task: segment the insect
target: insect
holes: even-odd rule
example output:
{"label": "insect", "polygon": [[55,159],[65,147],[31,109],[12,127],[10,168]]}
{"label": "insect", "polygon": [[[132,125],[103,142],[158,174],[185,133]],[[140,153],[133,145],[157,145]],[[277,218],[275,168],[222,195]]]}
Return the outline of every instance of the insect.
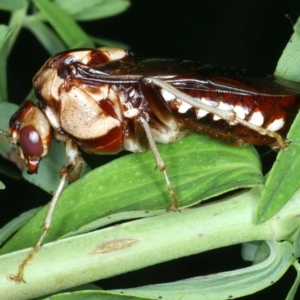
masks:
{"label": "insect", "polygon": [[32,251],[19,267],[18,274],[11,278],[17,281],[23,281],[24,268],[38,251],[50,227],[53,212],[66,181],[73,182],[79,177],[83,162],[80,150],[93,154],[113,154],[123,150],[134,152],[152,151],[157,165],[164,175],[172,201],[170,210],[178,210],[179,204],[166,171],[166,167],[155,143],[168,143],[184,138],[189,131],[200,133],[236,146],[251,144],[260,145],[270,145],[274,148],[284,149],[288,144],[284,139],[300,107],[300,83],[288,81],[275,76],[263,77],[256,77],[245,72],[229,68],[222,68],[197,62],[151,59],[140,59],[130,52],[116,48],[99,48],[97,49],[78,49],[62,52],[50,58],[33,78],[33,85],[38,101],[37,105],[29,100],[25,101],[11,118],[8,132],[1,132],[18,146],[20,155],[30,174],[37,172],[40,161],[47,156],[53,138],[65,143],[68,162],[61,170],[61,180],[50,204],[43,226],[43,233]]}

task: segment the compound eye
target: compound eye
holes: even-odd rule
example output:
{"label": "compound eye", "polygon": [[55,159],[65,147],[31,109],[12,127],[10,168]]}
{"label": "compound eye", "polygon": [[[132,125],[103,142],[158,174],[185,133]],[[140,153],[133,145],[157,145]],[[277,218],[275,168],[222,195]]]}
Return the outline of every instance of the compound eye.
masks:
{"label": "compound eye", "polygon": [[33,126],[26,126],[20,130],[19,137],[19,145],[22,150],[24,155],[27,156],[33,157],[40,156],[43,154],[43,146],[42,142],[38,133]]}

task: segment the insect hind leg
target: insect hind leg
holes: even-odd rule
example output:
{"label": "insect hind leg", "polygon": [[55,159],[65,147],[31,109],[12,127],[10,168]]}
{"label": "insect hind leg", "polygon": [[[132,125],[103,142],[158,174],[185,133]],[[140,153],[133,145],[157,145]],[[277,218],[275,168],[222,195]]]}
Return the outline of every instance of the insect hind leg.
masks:
{"label": "insect hind leg", "polygon": [[[240,124],[249,128],[263,135],[267,135],[276,139],[278,147],[276,147],[280,149],[284,149],[288,146],[288,142],[283,139],[281,135],[276,132],[254,125],[253,124],[238,117],[236,117],[235,121]],[[271,146],[272,149],[275,149],[275,146]]]}
{"label": "insect hind leg", "polygon": [[245,120],[238,117],[234,111],[229,110],[225,110],[215,107],[209,105],[201,102],[177,89],[173,86],[163,80],[153,77],[148,77],[147,80],[172,94],[176,97],[196,108],[202,109],[212,114],[217,116],[226,121],[230,124],[234,125],[235,124],[240,124],[253,130],[257,132],[262,135],[267,135],[275,139],[280,149],[286,148],[288,144],[282,137],[279,133],[275,132],[253,124]]}

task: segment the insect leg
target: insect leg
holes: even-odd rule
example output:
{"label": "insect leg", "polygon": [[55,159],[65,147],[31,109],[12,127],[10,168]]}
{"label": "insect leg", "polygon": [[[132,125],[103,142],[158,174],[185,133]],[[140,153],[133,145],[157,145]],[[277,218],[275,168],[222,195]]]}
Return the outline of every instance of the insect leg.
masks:
{"label": "insect leg", "polygon": [[0,139],[7,143],[9,143],[14,145],[18,142],[16,140],[12,138],[10,134],[8,132],[4,132],[0,130],[0,134],[4,136],[6,138]]}
{"label": "insect leg", "polygon": [[278,145],[281,149],[286,148],[287,144],[280,134],[277,133],[259,126],[257,126],[236,116],[235,112],[227,110],[223,110],[215,107],[210,106],[197,100],[190,96],[180,91],[174,87],[170,84],[164,81],[154,77],[148,77],[147,80],[164,89],[172,94],[179,99],[193,106],[194,107],[202,109],[214,115],[218,116],[222,119],[226,121],[230,124],[240,124],[253,130],[263,135],[267,135],[276,139]]}
{"label": "insect leg", "polygon": [[61,168],[60,175],[60,181],[58,186],[51,200],[42,226],[43,232],[33,249],[23,262],[19,265],[18,272],[16,276],[10,276],[10,280],[11,279],[18,282],[25,281],[23,277],[25,268],[27,264],[31,261],[38,252],[47,234],[50,229],[53,215],[57,203],[65,185],[67,181],[72,182],[76,180],[79,176],[84,162],[79,152],[76,144],[70,140],[67,140],[65,144],[66,152],[69,162]]}
{"label": "insect leg", "polygon": [[170,181],[166,171],[166,166],[160,154],[156,145],[156,143],[152,135],[150,127],[147,121],[142,117],[139,118],[145,131],[151,149],[153,153],[155,158],[156,164],[160,171],[162,171],[165,177],[166,183],[173,202],[171,206],[170,206],[168,210],[173,211],[178,211],[178,207],[179,205],[178,200]]}
{"label": "insect leg", "polygon": [[[283,149],[287,147],[288,143],[283,139],[281,135],[276,132],[271,131],[262,127],[257,126],[252,124],[249,122],[242,119],[238,117],[236,117],[235,121],[240,124],[245,126],[263,135],[267,135],[276,139],[278,145],[280,149]],[[275,147],[274,148],[275,150]]]}
{"label": "insect leg", "polygon": [[27,257],[23,261],[19,266],[17,275],[13,275],[9,278],[17,282],[26,282],[23,277],[24,273],[24,270],[27,264],[32,260],[39,250],[45,237],[47,233],[50,229],[50,226],[54,210],[64,186],[67,181],[68,175],[66,172],[61,178],[59,184],[55,193],[51,201],[46,215],[44,221],[42,228],[43,228],[43,232],[37,243],[34,247],[33,249]]}

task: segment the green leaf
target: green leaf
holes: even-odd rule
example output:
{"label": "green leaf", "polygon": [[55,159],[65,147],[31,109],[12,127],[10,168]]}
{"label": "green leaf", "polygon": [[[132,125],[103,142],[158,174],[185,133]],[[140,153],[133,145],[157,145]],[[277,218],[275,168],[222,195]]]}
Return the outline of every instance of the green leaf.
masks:
{"label": "green leaf", "polygon": [[59,38],[53,30],[37,18],[34,16],[30,16],[28,17],[27,17],[24,23],[24,27],[29,29],[36,37],[48,52],[51,55],[64,51],[66,48],[62,41]]}
{"label": "green leaf", "polygon": [[3,227],[0,230],[0,246],[11,236],[20,228],[30,220],[40,208],[35,208],[23,213],[19,216],[8,223]]}
{"label": "green leaf", "polygon": [[[22,174],[24,179],[39,187],[50,194],[54,193],[59,183],[60,179],[60,171],[62,167],[68,162],[65,153],[64,144],[53,140],[47,158],[42,160],[39,167],[37,174],[28,174],[26,169],[24,167]],[[85,164],[83,168],[82,175],[90,171],[90,168]]]}
{"label": "green leaf", "polygon": [[[11,161],[16,164],[19,169],[21,169],[23,165],[19,155],[18,154],[15,146],[10,143],[6,142],[7,138],[8,137],[1,136],[0,141],[0,155]],[[8,130],[8,126],[10,118],[16,111],[19,107],[16,105],[11,103],[3,102],[4,103],[0,103],[0,130],[5,132]],[[14,169],[6,167],[1,166],[1,171],[2,173],[14,178],[19,179],[20,179],[20,173],[18,172]]]}
{"label": "green leaf", "polygon": [[24,5],[20,9],[12,11],[9,21],[9,28],[14,28],[13,32],[10,38],[7,48],[7,53],[9,54],[14,45],[17,38],[22,28],[23,23],[26,18],[28,9],[29,1],[26,1]]}
{"label": "green leaf", "polygon": [[131,295],[120,295],[120,294],[103,291],[98,291],[84,290],[82,291],[66,293],[62,293],[51,297],[51,300],[65,300],[63,299],[70,300],[96,300],[94,299],[102,300],[100,299],[107,300],[142,300],[149,299],[149,298],[133,296]]}
{"label": "green leaf", "polygon": [[[160,215],[140,220],[132,220],[126,223],[120,223],[86,234],[60,240],[44,245],[25,270],[25,276],[26,284],[17,284],[8,281],[7,276],[16,272],[19,264],[26,256],[31,249],[29,249],[0,256],[0,291],[5,295],[10,295],[12,299],[26,299],[55,292],[74,286],[138,269],[163,262],[230,245],[251,241],[273,239],[269,243],[271,255],[260,264],[243,269],[202,277],[198,277],[163,285],[142,287],[134,291],[128,290],[119,291],[125,294],[136,293],[150,296],[159,293],[171,295],[168,299],[178,299],[178,292],[187,299],[199,299],[188,297],[192,294],[197,295],[211,295],[211,299],[227,299],[231,294],[235,297],[258,291],[278,280],[287,269],[296,259],[293,252],[293,246],[287,242],[280,243],[276,242],[290,236],[299,226],[297,217],[300,213],[300,191],[296,199],[288,204],[278,217],[260,225],[255,225],[253,221],[255,210],[260,193],[258,189],[252,189],[233,197],[227,197],[226,201],[220,201],[192,209],[184,209],[179,213],[170,213],[164,212]],[[65,226],[68,220],[58,223],[54,223],[51,230],[58,226]],[[59,278],[59,280],[46,280],[50,278]],[[110,293],[116,294],[117,290]],[[201,272],[201,264],[198,271]]]}
{"label": "green leaf", "polygon": [[[146,153],[134,154],[123,157],[101,167],[89,173],[84,177],[68,187],[63,193],[54,214],[54,219],[64,225],[52,226],[47,238],[48,241],[56,239],[70,233],[79,228],[103,218],[104,222],[107,222],[107,216],[131,211],[160,210],[165,211],[171,204],[170,196],[163,176],[158,170],[154,170],[155,164],[153,155],[150,151]],[[181,208],[195,204],[201,201],[236,189],[262,185],[263,179],[260,168],[260,161],[253,147],[241,148],[236,148],[214,141],[207,137],[194,134],[180,141],[166,145],[158,145],[161,154],[167,166],[167,172],[179,200]],[[27,225],[22,228],[1,251],[7,251],[32,246],[40,234],[40,227],[44,219],[46,206]]]}
{"label": "green leaf", "polygon": [[27,170],[24,168],[22,174],[25,179],[35,185],[39,187],[45,191],[52,194],[54,193],[59,183],[60,177],[60,171],[61,167],[67,163],[67,159],[65,153],[64,144],[53,140],[47,158],[42,160],[39,167],[37,174],[33,174],[31,175],[27,174]]}
{"label": "green leaf", "polygon": [[91,36],[91,38],[96,45],[102,46],[113,47],[125,49],[129,49],[129,45],[125,44],[121,42],[115,41],[108,39],[100,38]]}
{"label": "green leaf", "polygon": [[8,52],[9,41],[16,27],[10,27],[10,28],[5,25],[0,24],[0,102],[4,102],[8,101],[7,88],[6,71],[6,67]]}
{"label": "green leaf", "polygon": [[7,56],[7,48],[8,44],[9,30],[7,26],[5,25],[0,25],[0,102],[4,102],[8,101],[7,88],[6,70]]}
{"label": "green leaf", "polygon": [[294,28],[295,30],[293,34],[287,44],[279,60],[274,74],[278,76],[283,77],[290,80],[296,81],[300,81],[300,74],[299,70],[300,66],[300,57],[299,53],[300,45],[300,20],[299,18]]}
{"label": "green leaf", "polygon": [[86,21],[91,20],[100,19],[113,16],[121,13],[127,9],[130,5],[130,0],[84,0],[86,1],[76,0],[67,1],[61,0],[55,0],[54,2],[65,11],[75,19],[79,21]]}
{"label": "green leaf", "polygon": [[68,48],[89,47],[93,48],[93,45],[90,39],[81,28],[77,24],[70,15],[69,15],[63,10],[53,3],[47,0],[33,0],[33,2],[40,11],[42,15],[52,26],[58,34],[62,40],[66,43],[67,47]]}
{"label": "green leaf", "polygon": [[256,262],[254,263],[260,262],[264,260],[269,256],[270,252],[266,242],[258,241],[252,241],[254,242],[244,243],[242,246],[242,256],[243,260],[247,261]]}
{"label": "green leaf", "polygon": [[[8,166],[3,164],[3,166],[1,163],[0,168],[0,174],[2,174],[15,180],[21,180],[22,178],[20,171],[16,170],[17,169],[11,166]],[[17,162],[12,160],[14,159],[11,159],[15,156],[10,156],[10,160],[15,163]],[[17,155],[19,154],[16,152],[14,152],[16,158],[18,159]],[[22,164],[21,160],[18,160],[18,163]],[[13,152],[9,153],[12,154],[12,153]],[[15,151],[14,149],[13,151]]]}
{"label": "green leaf", "polygon": [[0,130],[3,131],[7,131],[8,129],[10,117],[17,111],[18,107],[18,105],[12,103],[8,103],[4,102],[6,103],[0,103]]}
{"label": "green leaf", "polygon": [[201,293],[201,299],[210,300],[227,299],[236,298],[247,295],[252,294],[269,286],[280,279],[290,266],[294,259],[293,254],[293,248],[291,244],[286,242],[278,243],[273,241],[268,243],[271,250],[271,255],[264,262],[247,268],[199,277],[178,281],[171,283],[152,285],[122,290],[114,290],[111,292],[138,296],[150,299],[157,299],[160,297],[163,299],[198,299]]}
{"label": "green leaf", "polygon": [[[299,113],[291,128],[287,138],[291,143],[286,150],[280,152],[274,165],[268,176],[259,204],[257,212],[257,222],[260,223],[266,221],[278,212],[300,187],[299,175],[300,163],[300,146],[299,142],[300,120],[300,116]],[[278,63],[275,73],[275,75],[283,77],[290,80],[299,81],[300,79],[300,57],[299,53],[300,45],[300,33],[297,28],[300,26],[300,18],[295,26],[296,30],[287,45]]]}
{"label": "green leaf", "polygon": [[300,224],[296,232],[295,233],[293,238],[294,244],[293,243],[294,247],[295,257],[299,258],[300,256]]}
{"label": "green leaf", "polygon": [[294,265],[295,269],[297,273],[297,275],[293,284],[286,298],[286,300],[292,300],[296,299],[295,297],[299,286],[300,284],[300,265],[297,260],[296,262],[295,260]]}
{"label": "green leaf", "polygon": [[5,189],[5,185],[1,182],[0,183],[0,189]]}
{"label": "green leaf", "polygon": [[270,173],[269,174],[266,181],[259,204],[257,212],[257,222],[260,223],[267,220],[273,216],[289,201],[300,186],[299,176],[300,162],[300,144],[296,141],[299,139],[300,123],[300,116],[299,113],[291,128],[287,138],[291,143],[286,150],[280,151]]}
{"label": "green leaf", "polygon": [[0,10],[14,11],[19,9],[25,6],[27,6],[27,1],[25,0],[1,0],[0,3]]}

